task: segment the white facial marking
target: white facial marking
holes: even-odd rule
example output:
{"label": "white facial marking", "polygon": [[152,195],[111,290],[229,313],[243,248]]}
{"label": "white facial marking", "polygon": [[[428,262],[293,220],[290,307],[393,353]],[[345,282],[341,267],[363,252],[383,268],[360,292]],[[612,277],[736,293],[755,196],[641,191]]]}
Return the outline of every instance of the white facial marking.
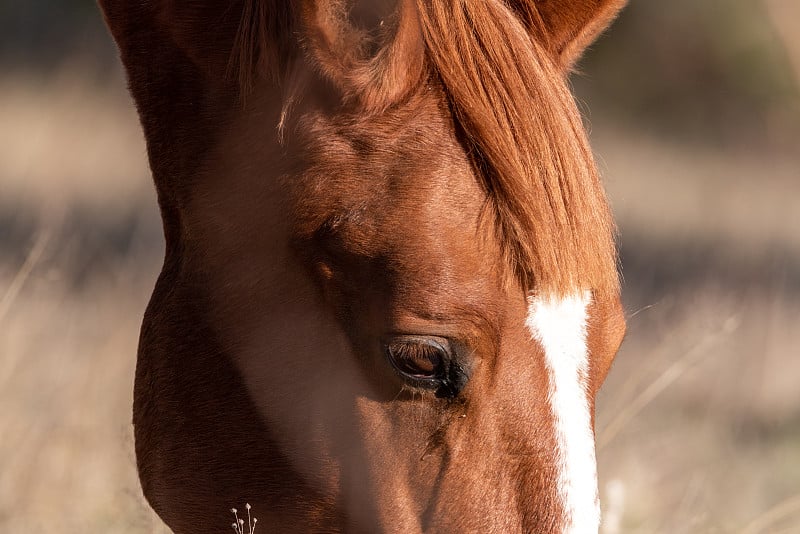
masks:
{"label": "white facial marking", "polygon": [[555,422],[557,450],[558,490],[566,515],[563,533],[574,534],[598,533],[600,519],[594,439],[587,393],[588,368],[587,329],[587,309],[591,296],[587,293],[560,299],[537,297],[530,297],[526,325],[534,338],[543,348],[549,376],[549,398]]}

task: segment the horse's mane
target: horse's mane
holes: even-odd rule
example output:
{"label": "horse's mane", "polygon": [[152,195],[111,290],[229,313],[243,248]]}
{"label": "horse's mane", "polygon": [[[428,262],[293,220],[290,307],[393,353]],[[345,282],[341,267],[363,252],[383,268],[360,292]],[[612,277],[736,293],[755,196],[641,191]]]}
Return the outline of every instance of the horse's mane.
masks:
{"label": "horse's mane", "polygon": [[[540,36],[546,35],[533,0],[454,0],[450,2],[416,0],[416,13],[424,41],[425,67],[415,85],[424,84],[431,76],[440,79],[459,128],[463,130],[465,142],[491,202],[494,221],[508,261],[521,285],[527,290],[556,295],[589,289],[604,296],[618,292],[614,227],[589,145],[563,70]],[[254,72],[270,72],[278,81],[286,76],[291,55],[298,53],[298,34],[302,34],[297,3],[272,0],[244,0],[246,7],[234,52],[242,86],[250,85]],[[314,41],[299,35],[303,47]]]}

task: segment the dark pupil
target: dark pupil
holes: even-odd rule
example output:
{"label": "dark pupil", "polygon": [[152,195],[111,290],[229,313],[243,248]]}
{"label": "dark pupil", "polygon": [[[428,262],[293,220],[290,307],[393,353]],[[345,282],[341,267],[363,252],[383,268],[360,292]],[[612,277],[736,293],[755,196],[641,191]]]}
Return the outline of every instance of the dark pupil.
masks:
{"label": "dark pupil", "polygon": [[436,376],[442,364],[442,358],[441,349],[434,346],[422,343],[402,342],[398,342],[389,347],[389,352],[393,362],[399,371],[415,377],[428,378]]}

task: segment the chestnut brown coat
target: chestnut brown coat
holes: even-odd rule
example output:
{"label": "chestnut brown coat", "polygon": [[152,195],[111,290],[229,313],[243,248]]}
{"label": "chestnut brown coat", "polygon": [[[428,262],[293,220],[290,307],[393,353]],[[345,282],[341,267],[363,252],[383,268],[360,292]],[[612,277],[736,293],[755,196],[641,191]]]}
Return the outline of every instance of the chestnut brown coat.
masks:
{"label": "chestnut brown coat", "polygon": [[[596,524],[596,484],[592,473],[574,472],[573,451],[582,451],[593,471],[594,452],[569,434],[572,394],[591,442],[594,400],[623,336],[613,224],[567,77],[579,55],[613,19],[624,0],[230,0],[99,0],[121,53],[144,131],[167,239],[165,261],[143,321],[136,374],[134,409],[137,463],[145,497],[166,523],[177,533],[222,532],[230,528],[229,508],[249,502],[263,532],[574,532]],[[574,388],[562,387],[560,337],[575,339],[579,354]],[[574,333],[561,334],[564,303],[581,302]]]}

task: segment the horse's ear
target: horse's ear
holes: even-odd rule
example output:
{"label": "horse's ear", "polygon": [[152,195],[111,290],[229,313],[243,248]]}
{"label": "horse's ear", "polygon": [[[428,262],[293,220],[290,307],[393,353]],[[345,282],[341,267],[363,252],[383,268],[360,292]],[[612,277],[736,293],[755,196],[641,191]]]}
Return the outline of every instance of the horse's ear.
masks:
{"label": "horse's ear", "polygon": [[199,70],[215,77],[225,73],[242,16],[244,2],[237,0],[230,2],[188,2],[180,0],[154,0],[145,2],[126,0],[98,0],[99,4],[105,16],[106,22],[125,59],[128,54],[141,53],[156,46],[154,39],[161,45],[177,49],[194,63]]}
{"label": "horse's ear", "polygon": [[557,62],[565,71],[569,71],[584,51],[611,23],[628,0],[512,0],[511,4],[521,11],[534,32],[554,55]]}
{"label": "horse's ear", "polygon": [[302,35],[307,48],[321,71],[340,90],[345,101],[355,101],[365,109],[375,112],[384,110],[400,100],[414,87],[422,74],[424,62],[424,45],[419,26],[419,19],[414,0],[391,0],[378,2],[365,0],[321,2],[317,0],[303,0],[301,10]]}

